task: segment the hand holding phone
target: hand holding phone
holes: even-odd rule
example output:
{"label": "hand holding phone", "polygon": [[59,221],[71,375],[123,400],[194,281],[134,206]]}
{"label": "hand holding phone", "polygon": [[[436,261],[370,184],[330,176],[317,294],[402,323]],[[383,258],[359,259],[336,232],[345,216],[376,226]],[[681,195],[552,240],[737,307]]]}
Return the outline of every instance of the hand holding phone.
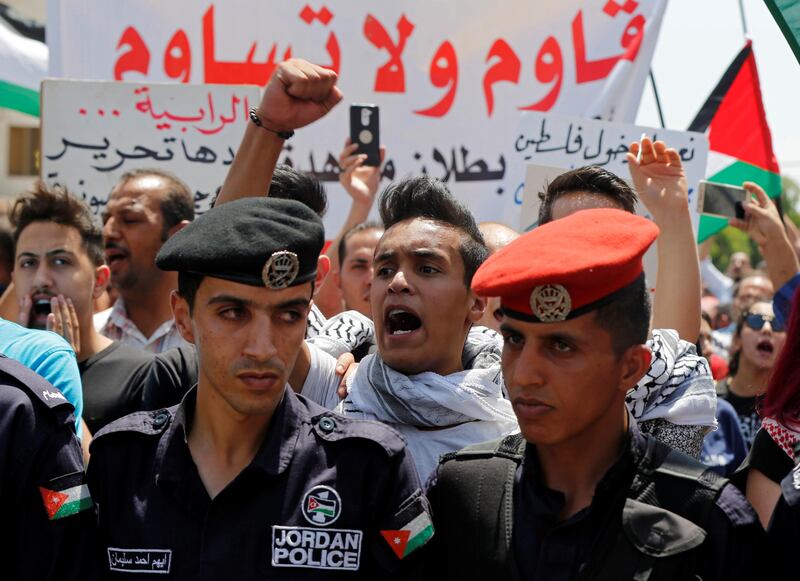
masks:
{"label": "hand holding phone", "polygon": [[716,183],[700,180],[698,191],[698,206],[701,213],[726,218],[743,220],[745,216],[743,205],[749,194],[744,188],[726,184]]}

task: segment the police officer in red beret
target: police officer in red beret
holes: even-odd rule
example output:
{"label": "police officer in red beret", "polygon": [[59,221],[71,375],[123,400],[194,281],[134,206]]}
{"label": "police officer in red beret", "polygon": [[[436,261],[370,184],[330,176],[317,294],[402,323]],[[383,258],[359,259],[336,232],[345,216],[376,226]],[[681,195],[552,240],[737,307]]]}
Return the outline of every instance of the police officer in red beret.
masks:
{"label": "police officer in red beret", "polygon": [[540,227],[514,241],[487,260],[474,276],[473,289],[480,295],[501,297],[504,344],[502,364],[507,388],[522,432],[494,442],[472,446],[443,457],[429,491],[438,535],[431,578],[655,580],[664,579],[754,579],[754,561],[764,537],[755,512],[736,488],[696,461],[641,433],[625,406],[625,394],[647,372],[651,358],[646,343],[650,318],[650,306],[641,257],[658,235],[658,228],[646,219],[615,209],[585,210]]}

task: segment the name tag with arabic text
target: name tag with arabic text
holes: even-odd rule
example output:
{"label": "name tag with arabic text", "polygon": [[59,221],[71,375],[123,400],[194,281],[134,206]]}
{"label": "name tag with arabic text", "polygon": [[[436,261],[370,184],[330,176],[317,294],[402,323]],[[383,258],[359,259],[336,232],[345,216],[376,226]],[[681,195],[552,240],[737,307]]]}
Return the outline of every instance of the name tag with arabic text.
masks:
{"label": "name tag with arabic text", "polygon": [[145,549],[117,548],[107,547],[110,571],[168,574],[170,570],[171,564],[172,551],[163,549]]}

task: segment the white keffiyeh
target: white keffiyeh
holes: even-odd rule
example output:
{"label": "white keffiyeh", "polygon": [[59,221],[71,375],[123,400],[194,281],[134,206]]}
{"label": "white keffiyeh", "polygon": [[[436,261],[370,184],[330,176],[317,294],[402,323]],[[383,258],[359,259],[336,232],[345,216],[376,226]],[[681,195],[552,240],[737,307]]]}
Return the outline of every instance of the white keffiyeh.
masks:
{"label": "white keffiyeh", "polygon": [[498,422],[510,432],[516,428],[516,418],[510,403],[502,394],[502,378],[499,367],[466,370],[445,376],[430,372],[407,376],[392,369],[377,355],[369,355],[363,359],[358,370],[350,379],[348,396],[340,405],[340,410],[344,415],[423,428],[443,428],[474,421]]}

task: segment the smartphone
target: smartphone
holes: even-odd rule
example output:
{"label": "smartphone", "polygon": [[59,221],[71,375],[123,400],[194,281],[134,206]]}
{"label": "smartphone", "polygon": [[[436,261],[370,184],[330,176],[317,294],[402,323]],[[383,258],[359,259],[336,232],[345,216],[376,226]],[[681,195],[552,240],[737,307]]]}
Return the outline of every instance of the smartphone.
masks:
{"label": "smartphone", "polygon": [[747,199],[748,193],[744,188],[726,184],[715,183],[702,180],[699,182],[698,195],[698,206],[701,213],[727,218],[733,218],[744,219],[745,215],[743,206],[743,202]]}
{"label": "smartphone", "polygon": [[371,104],[351,104],[350,109],[350,138],[352,143],[358,143],[357,153],[367,155],[364,165],[380,167],[379,107]]}

